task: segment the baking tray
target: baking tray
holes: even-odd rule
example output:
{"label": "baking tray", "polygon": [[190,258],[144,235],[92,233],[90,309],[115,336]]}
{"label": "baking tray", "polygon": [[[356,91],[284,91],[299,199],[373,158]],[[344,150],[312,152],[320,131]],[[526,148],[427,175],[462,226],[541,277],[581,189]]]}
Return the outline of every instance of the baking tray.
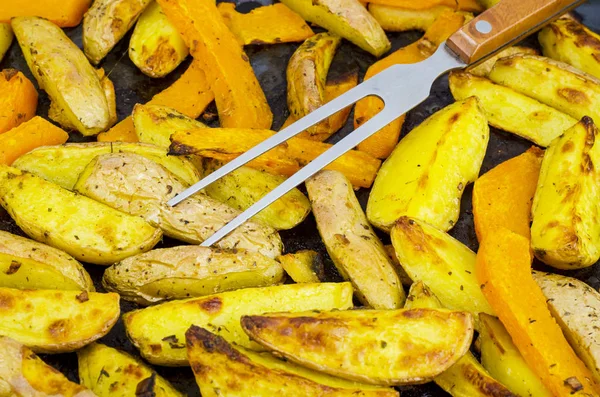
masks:
{"label": "baking tray", "polygon": [[[144,103],[174,82],[189,65],[189,58],[172,73],[163,79],[152,79],[142,74],[129,59],[127,53],[131,31],[110,53],[101,64],[115,85],[118,115],[121,120],[130,114],[135,103]],[[289,59],[299,43],[244,47],[274,114],[273,128],[277,131],[289,114],[286,103],[286,85],[285,70]],[[329,281],[341,281],[318,234],[314,218],[310,215],[305,221],[294,229],[280,232],[287,253],[302,249],[314,249],[323,256]],[[531,143],[513,135],[492,128],[488,147],[481,171],[482,174],[502,162],[522,153],[530,147]],[[453,102],[448,86],[447,76],[442,76],[433,84],[429,98],[408,114],[402,132],[402,137],[433,113]],[[361,78],[376,58],[344,40],[333,61],[330,72],[330,77],[358,68]],[[475,251],[478,247],[471,208],[472,184],[466,188],[462,198],[460,219],[449,233]],[[154,366],[157,372],[171,382],[176,388],[190,396],[201,396],[190,368],[173,368]],[[58,369],[73,381],[78,382],[76,353],[51,355],[41,355],[44,361]],[[118,321],[110,333],[99,341],[139,357],[138,351],[127,338],[122,321]],[[580,6],[576,11],[577,16],[591,29],[600,33],[600,0],[595,0]],[[18,45],[15,40],[4,60],[0,64],[0,68],[17,68],[35,83]],[[449,395],[432,383],[400,388],[403,397],[440,397]],[[600,268],[598,264],[588,268],[571,272],[551,270],[555,272],[578,278],[597,290],[600,286]],[[394,50],[414,42],[422,35],[418,32],[389,33]],[[24,235],[5,211],[0,208],[0,229],[20,235]],[[98,291],[103,291],[100,281],[105,267],[83,264],[91,276]],[[273,4],[272,0],[246,1],[235,1],[239,12],[248,12],[257,6]],[[213,126],[218,126],[217,112],[213,102],[199,119]],[[82,25],[66,30],[66,34],[82,48]],[[44,92],[40,90],[38,114],[47,118],[49,99]],[[353,130],[351,114],[347,125],[328,141],[332,144]],[[365,208],[369,193],[369,189],[362,189],[356,192],[360,202]],[[138,308],[136,304],[121,300],[122,313]],[[69,141],[78,142],[94,140],[72,132]],[[178,245],[176,241],[166,238],[157,248]],[[531,46],[538,46],[535,37],[531,37],[524,44]],[[384,243],[389,243],[389,236],[379,233]],[[545,269],[541,263],[534,263],[534,268]]]}

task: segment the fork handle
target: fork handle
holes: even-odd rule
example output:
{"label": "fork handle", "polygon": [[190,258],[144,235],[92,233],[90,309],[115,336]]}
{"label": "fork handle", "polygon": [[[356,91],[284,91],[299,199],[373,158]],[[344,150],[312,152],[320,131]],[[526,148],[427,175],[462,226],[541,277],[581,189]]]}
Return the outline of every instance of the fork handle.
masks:
{"label": "fork handle", "polygon": [[461,58],[466,64],[473,64],[499,49],[517,42],[571,9],[584,2],[584,0],[502,0],[498,4],[479,15],[450,37],[447,41],[447,46]]}

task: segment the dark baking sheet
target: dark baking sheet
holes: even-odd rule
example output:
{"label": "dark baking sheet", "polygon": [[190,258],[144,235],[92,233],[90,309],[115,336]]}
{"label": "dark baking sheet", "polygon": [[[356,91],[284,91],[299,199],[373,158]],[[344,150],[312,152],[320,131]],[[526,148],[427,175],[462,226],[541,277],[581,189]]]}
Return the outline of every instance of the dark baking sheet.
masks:
{"label": "dark baking sheet", "polygon": [[[151,79],[141,73],[128,58],[127,52],[130,33],[112,51],[101,65],[108,72],[115,85],[119,120],[130,114],[135,104],[147,102],[155,94],[172,84],[189,65],[189,59],[170,75],[162,79]],[[285,70],[290,57],[299,44],[280,44],[264,46],[247,46],[246,51],[274,114],[273,128],[277,130],[287,118]],[[333,281],[339,278],[318,235],[314,219],[311,214],[305,222],[292,230],[281,232],[286,252],[294,252],[300,249],[312,249],[321,253],[327,265],[329,278]],[[523,152],[531,146],[529,142],[493,128],[481,174],[500,163]],[[430,97],[408,114],[403,130],[403,135],[436,111],[453,102],[452,97],[448,89],[447,76],[442,76],[432,86]],[[330,77],[358,67],[361,78],[376,58],[344,40],[331,66]],[[460,219],[450,233],[472,249],[477,250],[478,243],[474,231],[471,200],[472,186],[465,189],[462,201]],[[190,396],[200,396],[190,368],[171,368],[155,366],[156,371],[171,382],[177,388]],[[74,381],[78,381],[76,354],[42,355],[43,359]],[[106,337],[99,340],[110,346],[116,347],[138,356],[137,350],[126,337],[123,325],[120,320]],[[595,31],[600,33],[600,0],[594,0],[578,8],[577,13],[586,25]],[[17,68],[35,82],[15,41],[2,62],[0,68]],[[400,388],[404,397],[424,397],[443,396],[448,395],[433,383],[423,385]],[[600,268],[597,264],[589,268],[573,272],[560,272],[580,279],[596,289],[600,288]],[[389,35],[394,50],[414,42],[422,35],[418,31]],[[0,209],[0,229],[24,235],[4,210]],[[241,0],[236,2],[240,12],[247,12],[257,6],[271,4],[272,0],[249,1]],[[85,264],[86,268],[92,277],[98,290],[103,291],[99,283],[104,267]],[[215,105],[211,104],[200,119],[214,126],[218,125]],[[40,92],[38,114],[47,118],[49,103],[46,93]],[[81,47],[81,26],[66,31],[72,40]],[[334,142],[352,131],[352,115],[346,126],[329,141]],[[367,202],[369,191],[361,188],[356,194],[364,208]],[[138,307],[134,304],[122,300],[121,309],[125,313]],[[69,141],[86,141],[91,140],[74,132]],[[175,241],[165,239],[161,246],[177,245]],[[529,38],[527,45],[537,46],[535,38]],[[379,234],[386,244],[390,241],[388,236]],[[535,267],[542,268],[542,264],[536,263]]]}

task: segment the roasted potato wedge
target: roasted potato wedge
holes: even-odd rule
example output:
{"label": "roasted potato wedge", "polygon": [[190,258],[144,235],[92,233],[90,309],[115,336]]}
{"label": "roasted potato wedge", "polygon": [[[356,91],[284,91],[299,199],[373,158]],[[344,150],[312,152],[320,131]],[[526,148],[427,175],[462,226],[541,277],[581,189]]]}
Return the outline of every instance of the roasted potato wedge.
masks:
{"label": "roasted potato wedge", "polygon": [[34,290],[22,290],[7,288],[0,288],[0,301],[2,305],[2,320],[0,324],[0,334],[14,339],[27,346],[36,352],[47,353],[60,353],[74,351],[106,335],[119,318],[120,311],[118,294],[80,291]]}
{"label": "roasted potato wedge", "polygon": [[60,250],[4,231],[0,231],[0,287],[24,289],[46,289],[95,291],[91,278],[82,265],[69,255]]}
{"label": "roasted potato wedge", "polygon": [[[341,40],[339,36],[327,32],[317,34],[307,39],[294,53],[290,59],[286,70],[287,84],[287,102],[291,116],[295,119],[299,119],[309,114],[326,103],[325,90],[329,68]],[[335,132],[332,127],[329,117],[306,130],[309,136],[322,135],[328,136]]]}
{"label": "roasted potato wedge", "polygon": [[403,215],[420,219],[443,231],[451,229],[458,219],[460,208],[460,200],[466,185],[477,178],[486,150],[489,137],[489,129],[485,115],[476,98],[469,98],[448,106],[430,117],[404,137],[381,167],[371,190],[367,206],[367,216],[372,225],[388,232],[396,220]]}
{"label": "roasted potato wedge", "polygon": [[85,54],[93,64],[98,64],[121,39],[133,25],[140,15],[152,0],[95,0],[84,16],[83,21],[83,46]]}
{"label": "roasted potato wedge", "polygon": [[139,360],[126,353],[99,343],[92,343],[77,352],[78,359],[79,377],[81,384],[87,387],[99,397],[124,396],[138,396],[145,395],[159,397],[181,397],[185,396],[178,391],[166,380],[159,375],[151,368]]}
{"label": "roasted potato wedge", "polygon": [[277,368],[271,368],[259,362],[255,361],[242,349],[229,343],[221,337],[212,333],[201,327],[192,326],[186,333],[187,354],[201,392],[204,397],[229,396],[248,396],[263,397],[275,395],[286,396],[337,396],[386,397],[399,396],[398,392],[391,389],[361,389],[360,385],[348,383],[354,387],[342,388],[316,382],[308,378]]}
{"label": "roasted potato wedge", "polygon": [[536,147],[532,147],[524,153],[500,164],[477,179],[474,185],[472,197],[472,204],[475,230],[478,240],[482,241],[485,237],[492,234],[501,227],[506,228],[525,237],[530,239],[531,209],[533,200],[538,182],[542,160],[544,152]]}
{"label": "roasted potato wedge", "polygon": [[32,238],[64,251],[79,260],[100,265],[109,265],[132,255],[150,250],[162,237],[161,229],[156,229],[139,217],[128,215],[90,199],[67,190],[36,176],[8,166],[0,166],[0,203],[24,232]]}
{"label": "roasted potato wedge", "polygon": [[46,91],[50,98],[58,108],[63,109],[65,116],[78,131],[84,135],[95,135],[108,128],[111,120],[108,102],[99,78],[96,72],[79,48],[72,42],[60,28],[49,21],[38,17],[18,17],[13,19],[11,23],[28,66],[41,88]]}
{"label": "roasted potato wedge", "polygon": [[600,80],[582,72],[566,64],[543,57],[521,54],[497,60],[488,77],[494,82],[511,88],[571,116],[578,120],[586,116],[588,116],[600,123],[600,116]]}
{"label": "roasted potato wedge", "polygon": [[594,375],[597,381],[600,381],[600,342],[597,331],[598,327],[597,321],[600,316],[600,295],[597,291],[586,284],[574,278],[559,275],[540,272],[533,272],[534,279],[542,290],[547,299],[548,306],[553,316],[557,321],[570,344]]}
{"label": "roasted potato wedge", "polygon": [[218,4],[218,8],[225,23],[242,45],[261,44],[275,44],[302,41],[314,35],[312,30],[301,16],[291,10],[282,3],[278,3],[255,8],[247,13],[241,13],[236,10],[236,4],[232,3],[223,2]]}
{"label": "roasted potato wedge", "polygon": [[168,148],[171,143],[170,138],[173,133],[192,129],[203,128],[207,128],[207,126],[201,122],[187,116],[169,107],[158,105],[145,104],[147,105],[136,104],[133,109],[132,118],[136,134],[140,142],[151,144],[164,148]]}
{"label": "roasted potato wedge", "polygon": [[460,71],[455,71],[450,74],[449,83],[452,94],[456,100],[463,100],[473,96],[478,98],[490,125],[522,137],[540,146],[546,147],[566,130],[576,124],[577,120],[562,112],[509,88],[494,83],[488,79]]}
{"label": "roasted potato wedge", "polygon": [[[175,207],[168,206],[167,201],[185,189],[186,185],[174,175],[155,162],[137,154],[129,153],[116,153],[98,156],[84,170],[74,188],[79,193],[126,213],[142,217],[151,224],[162,229],[166,235],[193,244],[199,244],[236,216],[239,212],[203,194],[198,194],[185,200]],[[259,252],[271,258],[279,256],[283,248],[281,240],[276,231],[270,227],[253,221],[249,221],[217,243],[217,247],[232,249],[239,248]]]}
{"label": "roasted potato wedge", "polygon": [[426,31],[442,13],[453,10],[453,8],[444,5],[440,5],[425,9],[415,9],[401,8],[385,5],[371,3],[367,6],[369,11],[385,31],[401,32],[411,30],[417,30]]}
{"label": "roasted potato wedge", "polygon": [[[470,351],[469,351],[452,366],[432,380],[447,392],[453,396],[478,397],[495,397],[499,396],[510,397],[518,397],[518,395],[512,393],[503,385],[492,377],[480,364]],[[411,286],[405,307],[405,309],[412,309],[433,308],[431,309],[443,308],[442,304],[428,287],[419,280]]]}
{"label": "roasted potato wedge", "polygon": [[600,191],[598,184],[600,175],[597,167],[600,162],[600,145],[598,131],[591,118],[585,116],[581,121],[555,140],[547,149],[542,162],[539,180],[532,207],[531,245],[536,257],[545,263],[560,269],[576,269],[590,266],[600,259],[600,204],[597,199]]}
{"label": "roasted potato wedge", "polygon": [[544,56],[569,64],[584,72],[600,78],[600,61],[597,56],[600,45],[600,36],[572,18],[561,18],[548,25],[538,33],[538,38],[542,48]]}
{"label": "roasted potato wedge", "polygon": [[129,45],[129,57],[134,64],[145,74],[151,77],[156,78],[164,77],[175,69],[189,54],[189,49],[175,28],[170,22],[157,2],[151,2],[140,16],[132,34]]}
{"label": "roasted potato wedge", "polygon": [[[205,191],[208,196],[241,211],[245,210],[279,185],[285,181],[285,177],[270,174],[266,172],[248,167],[240,167],[207,187]],[[256,215],[253,219],[279,230],[291,229],[306,219],[311,209],[309,199],[299,190],[296,187]],[[204,163],[206,175],[220,168],[222,163],[216,160],[206,159]]]}
{"label": "roasted potato wedge", "polygon": [[135,143],[113,142],[97,143],[68,143],[64,145],[38,148],[18,158],[12,165],[17,168],[37,175],[66,189],[72,190],[80,175],[88,164],[96,157],[103,154],[124,152],[138,154],[158,163],[189,185],[196,183],[201,175],[194,165],[184,158],[180,157],[167,156],[167,150],[153,145]]}
{"label": "roasted potato wedge", "polygon": [[404,291],[392,264],[381,242],[370,226],[350,183],[341,173],[334,171],[322,171],[306,181],[306,186],[319,233],[340,275],[354,285],[357,297],[366,305],[376,309],[396,309],[403,305],[405,298]]}
{"label": "roasted potato wedge", "polygon": [[474,67],[468,69],[468,73],[477,76],[483,77],[487,77],[490,73],[494,65],[498,59],[507,57],[518,54],[539,55],[538,51],[534,48],[519,46],[511,46],[501,51],[497,54],[478,65]]}
{"label": "roasted potato wedge", "polygon": [[10,23],[0,23],[0,63],[8,50],[13,40],[14,35]]}
{"label": "roasted potato wedge", "polygon": [[15,340],[5,336],[0,336],[0,392],[2,396],[11,397],[29,396],[44,397],[54,396],[75,397],[96,397],[93,392],[78,384],[71,382],[61,373],[45,363],[32,351]]}
{"label": "roasted potato wedge", "polygon": [[384,246],[384,248],[390,260],[394,267],[403,286],[407,286],[410,287],[413,283],[413,281],[402,267],[398,259],[394,249],[393,245],[389,244]]}
{"label": "roasted potato wedge", "polygon": [[153,364],[173,366],[185,366],[190,364],[186,361],[185,343],[185,332],[193,323],[201,326],[241,346],[257,350],[262,350],[261,346],[251,341],[242,330],[240,320],[241,315],[281,311],[331,310],[335,309],[344,310],[352,308],[352,287],[350,283],[320,283],[316,284],[295,284],[258,288],[245,289],[221,293],[205,297],[169,302],[147,308],[126,313],[123,317],[127,333],[134,345],[139,348],[143,357]]}
{"label": "roasted potato wedge", "polygon": [[109,127],[111,127],[118,121],[118,117],[116,107],[116,95],[114,85],[107,74],[105,72],[103,68],[100,68],[95,70],[100,80],[100,83],[105,94],[107,101],[109,113]]}
{"label": "roasted potato wedge", "polygon": [[239,249],[232,251],[223,251],[207,247],[191,246],[181,246],[154,250],[143,254],[130,257],[112,266],[105,271],[101,283],[107,291],[118,292],[123,299],[146,305],[168,300],[202,296],[243,288],[268,286],[281,283],[285,275],[282,266],[276,261],[257,253]]}
{"label": "roasted potato wedge", "polygon": [[[371,384],[394,385],[424,383],[447,369],[468,351],[473,335],[473,319],[471,313],[438,309],[414,309],[410,310],[369,310],[267,314],[242,316],[241,323],[244,330],[252,339],[292,361],[316,370],[347,379]],[[417,335],[428,335],[424,339]],[[368,350],[368,354],[360,353]]]}
{"label": "roasted potato wedge", "polygon": [[396,223],[391,233],[391,238],[398,260],[412,280],[420,280],[428,286],[446,308],[469,311],[474,314],[482,312],[494,315],[492,309],[483,295],[475,274],[476,255],[471,250],[449,235],[433,227],[422,221],[412,218],[402,217]]}
{"label": "roasted potato wedge", "polygon": [[552,396],[544,386],[539,378],[531,369],[524,360],[518,349],[514,344],[511,337],[498,318],[480,312],[479,317],[480,328],[481,360],[482,364],[489,372],[493,377],[501,382],[513,393],[519,396],[546,397]]}
{"label": "roasted potato wedge", "polygon": [[303,250],[295,253],[286,254],[279,257],[277,259],[285,271],[295,283],[317,283],[325,278],[325,270],[323,260],[318,252],[310,250]]}
{"label": "roasted potato wedge", "polygon": [[283,0],[282,2],[305,19],[326,29],[332,33],[342,37],[352,42],[364,50],[378,57],[382,55],[390,49],[391,45],[382,28],[364,6],[354,0]]}

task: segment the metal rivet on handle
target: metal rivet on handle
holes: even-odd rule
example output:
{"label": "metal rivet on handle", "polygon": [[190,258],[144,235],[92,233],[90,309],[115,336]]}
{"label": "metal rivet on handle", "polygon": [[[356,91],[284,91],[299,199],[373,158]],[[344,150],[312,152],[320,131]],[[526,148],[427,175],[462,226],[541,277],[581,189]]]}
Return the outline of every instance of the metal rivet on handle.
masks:
{"label": "metal rivet on handle", "polygon": [[479,33],[483,34],[487,34],[491,33],[492,29],[492,25],[487,21],[483,20],[481,20],[477,22],[476,21],[475,28]]}

